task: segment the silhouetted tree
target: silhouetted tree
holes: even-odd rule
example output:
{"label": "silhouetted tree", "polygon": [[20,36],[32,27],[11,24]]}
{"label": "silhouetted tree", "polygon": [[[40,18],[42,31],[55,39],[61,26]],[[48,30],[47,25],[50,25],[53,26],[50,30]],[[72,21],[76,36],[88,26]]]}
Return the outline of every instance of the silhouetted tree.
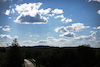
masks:
{"label": "silhouetted tree", "polygon": [[12,45],[8,50],[7,56],[9,57],[7,57],[8,61],[7,67],[22,67],[23,60],[22,56],[19,45],[17,42],[17,39],[14,39]]}

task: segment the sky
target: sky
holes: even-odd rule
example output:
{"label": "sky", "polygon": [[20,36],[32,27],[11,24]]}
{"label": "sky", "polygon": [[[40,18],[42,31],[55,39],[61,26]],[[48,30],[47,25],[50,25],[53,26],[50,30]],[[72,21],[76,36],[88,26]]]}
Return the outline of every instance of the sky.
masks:
{"label": "sky", "polygon": [[0,0],[0,47],[3,47],[10,46],[15,37],[16,39],[17,37],[18,42],[20,45],[21,46],[35,46],[42,45],[60,47],[73,47],[86,44],[90,44],[91,47],[100,47],[100,0]]}

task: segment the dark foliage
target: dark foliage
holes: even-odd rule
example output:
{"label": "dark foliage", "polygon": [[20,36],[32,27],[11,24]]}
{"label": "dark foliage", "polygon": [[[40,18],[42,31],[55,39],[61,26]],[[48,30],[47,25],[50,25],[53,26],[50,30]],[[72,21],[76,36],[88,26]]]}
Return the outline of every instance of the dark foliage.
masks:
{"label": "dark foliage", "polygon": [[[23,59],[25,58],[30,59],[34,58],[36,61],[35,63],[39,66],[37,67],[42,67],[38,65],[40,64],[43,65],[46,67],[100,67],[100,49],[98,48],[92,48],[88,46],[71,47],[65,47],[61,48],[57,47],[41,46],[35,47],[37,46],[33,47],[15,47],[5,48],[1,53],[0,54],[0,66],[3,67],[5,66],[1,66],[5,63],[7,62],[2,60],[6,60],[5,59],[6,54],[6,50],[5,49],[7,49],[8,53],[7,55],[9,56],[7,57],[11,59],[9,60],[10,64],[20,65],[22,62],[23,64]],[[15,67],[22,67],[20,66],[12,66]],[[15,63],[19,62],[19,64],[17,64]],[[23,56],[23,57],[21,56],[22,54]],[[10,62],[11,61],[12,61],[14,62]],[[3,55],[3,59],[2,57]],[[15,61],[13,60],[17,60]],[[17,58],[14,58],[15,57]],[[2,61],[2,64],[1,62]]]}
{"label": "dark foliage", "polygon": [[22,54],[20,50],[20,47],[16,46],[12,46],[14,47],[10,47],[8,50],[7,55],[7,67],[22,67],[23,59]]}

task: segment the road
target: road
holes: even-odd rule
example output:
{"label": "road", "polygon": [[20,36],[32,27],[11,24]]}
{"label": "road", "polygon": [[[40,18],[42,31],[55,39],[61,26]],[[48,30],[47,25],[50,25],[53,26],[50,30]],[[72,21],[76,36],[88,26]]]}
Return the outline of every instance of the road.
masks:
{"label": "road", "polygon": [[24,59],[25,65],[25,67],[36,67],[31,63],[33,62],[28,61],[30,60]]}

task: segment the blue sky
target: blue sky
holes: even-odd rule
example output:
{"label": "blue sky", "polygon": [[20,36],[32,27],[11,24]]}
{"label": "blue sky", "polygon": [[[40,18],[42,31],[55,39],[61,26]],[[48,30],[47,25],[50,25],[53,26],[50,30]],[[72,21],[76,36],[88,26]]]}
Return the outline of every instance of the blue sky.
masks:
{"label": "blue sky", "polygon": [[57,46],[61,47],[68,46],[76,46],[84,44],[90,44],[91,47],[100,47],[100,8],[100,0],[0,0],[0,46],[7,46],[7,44],[11,44],[14,38],[17,38],[20,45],[21,46],[31,46],[42,45]]}

